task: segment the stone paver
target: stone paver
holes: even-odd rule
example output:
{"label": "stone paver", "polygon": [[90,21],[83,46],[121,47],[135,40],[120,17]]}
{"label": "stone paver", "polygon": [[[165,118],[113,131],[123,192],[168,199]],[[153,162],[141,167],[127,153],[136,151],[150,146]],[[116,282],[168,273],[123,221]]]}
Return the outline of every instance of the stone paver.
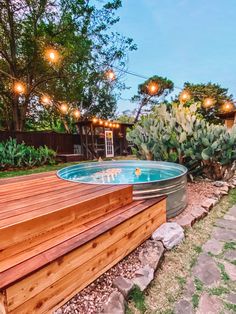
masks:
{"label": "stone paver", "polygon": [[[202,251],[191,271],[191,275],[187,280],[181,299],[176,303],[173,310],[175,314],[189,314],[193,313],[198,314],[222,314],[235,313],[232,306],[236,305],[236,228],[236,206],[233,206],[225,215],[223,218],[216,220],[211,237],[202,247]],[[225,306],[228,302],[228,308]]]}
{"label": "stone paver", "polygon": [[236,249],[234,250],[227,250],[224,254],[224,258],[230,261],[236,261]]}
{"label": "stone paver", "polygon": [[213,254],[214,255],[218,255],[222,252],[223,246],[223,242],[221,242],[215,239],[211,239],[207,241],[203,246],[203,248],[202,246],[204,252]]}
{"label": "stone paver", "polygon": [[226,219],[218,219],[215,224],[220,227],[222,228],[231,229],[235,231],[236,231],[236,225],[235,221],[230,220]]}
{"label": "stone paver", "polygon": [[222,311],[223,306],[222,302],[217,298],[218,297],[212,296],[204,292],[200,298],[198,309],[197,308],[196,314],[220,314]]}
{"label": "stone paver", "polygon": [[236,293],[229,293],[231,294],[227,295],[225,299],[229,302],[236,305]]}
{"label": "stone paver", "polygon": [[192,314],[194,313],[192,303],[184,299],[183,299],[181,300],[177,303],[176,304],[174,310],[174,314]]}
{"label": "stone paver", "polygon": [[232,281],[236,281],[236,266],[229,262],[225,261],[222,262],[225,267],[225,271],[228,275],[229,277]]}
{"label": "stone paver", "polygon": [[223,228],[218,227],[214,227],[213,230],[213,238],[217,239],[215,240],[226,241],[232,241],[236,240],[236,231],[231,230]]}
{"label": "stone paver", "polygon": [[197,263],[193,268],[193,272],[192,270],[193,275],[207,286],[209,287],[218,285],[219,284],[221,277],[220,271],[216,264],[216,263],[213,258],[205,253],[204,253],[199,256]]}

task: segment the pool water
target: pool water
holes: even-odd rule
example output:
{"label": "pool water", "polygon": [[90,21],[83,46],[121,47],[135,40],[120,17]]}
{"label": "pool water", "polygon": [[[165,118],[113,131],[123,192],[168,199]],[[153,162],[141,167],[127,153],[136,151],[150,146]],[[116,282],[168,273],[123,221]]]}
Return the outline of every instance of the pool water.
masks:
{"label": "pool water", "polygon": [[153,165],[153,163],[134,161],[132,163],[119,161],[120,162],[108,162],[79,164],[74,166],[68,167],[58,171],[58,176],[64,179],[76,182],[86,183],[101,184],[138,184],[166,180],[175,177],[177,177],[182,174],[181,169],[170,166],[160,164],[158,167]]}

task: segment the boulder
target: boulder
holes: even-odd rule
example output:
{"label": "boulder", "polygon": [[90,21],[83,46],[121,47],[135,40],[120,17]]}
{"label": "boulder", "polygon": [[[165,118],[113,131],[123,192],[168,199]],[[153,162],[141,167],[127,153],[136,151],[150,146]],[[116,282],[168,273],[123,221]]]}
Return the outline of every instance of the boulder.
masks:
{"label": "boulder", "polygon": [[113,286],[117,288],[123,295],[126,298],[130,292],[133,288],[134,285],[132,281],[128,279],[121,276],[117,277],[116,277],[113,282]]}
{"label": "boulder", "polygon": [[112,292],[103,308],[102,313],[107,314],[125,314],[125,301],[124,296],[119,292],[115,291],[113,292]]}
{"label": "boulder", "polygon": [[180,243],[181,243],[184,238],[184,231],[183,229],[180,225],[175,222],[169,222],[162,224],[152,235],[152,239],[156,240],[160,240],[163,244],[165,248],[169,250]]}
{"label": "boulder", "polygon": [[146,242],[146,246],[140,251],[139,255],[139,259],[142,265],[143,266],[148,265],[155,270],[156,270],[162,258],[164,253],[164,249],[163,244],[159,241],[152,240],[149,240]]}
{"label": "boulder", "polygon": [[144,291],[153,279],[154,277],[154,269],[152,268],[148,265],[147,265],[142,268],[141,268],[135,272],[135,276],[132,278],[132,282],[136,285],[138,286],[141,291]]}

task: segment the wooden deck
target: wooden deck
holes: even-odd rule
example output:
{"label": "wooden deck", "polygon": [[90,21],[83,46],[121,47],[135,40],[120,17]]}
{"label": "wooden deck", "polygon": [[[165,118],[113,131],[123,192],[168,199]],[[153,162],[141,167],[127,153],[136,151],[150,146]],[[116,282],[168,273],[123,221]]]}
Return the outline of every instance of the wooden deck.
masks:
{"label": "wooden deck", "polygon": [[149,237],[152,232],[166,220],[165,199],[132,202],[132,186],[113,186],[79,184],[61,180],[52,172],[15,178],[0,180],[0,314],[5,313],[50,313],[56,308],[64,303],[128,254]]}

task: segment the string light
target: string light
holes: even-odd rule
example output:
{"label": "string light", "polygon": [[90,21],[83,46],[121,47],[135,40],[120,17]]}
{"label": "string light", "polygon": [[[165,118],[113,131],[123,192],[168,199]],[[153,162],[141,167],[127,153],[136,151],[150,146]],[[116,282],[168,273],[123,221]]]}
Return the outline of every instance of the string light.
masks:
{"label": "string light", "polygon": [[221,107],[220,110],[224,112],[231,112],[235,110],[235,108],[234,104],[230,101],[225,101]]}
{"label": "string light", "polygon": [[102,125],[103,125],[103,121],[101,120],[99,120],[99,124]]}
{"label": "string light", "polygon": [[93,118],[92,122],[93,120],[93,123],[97,123],[98,119],[97,118]]}
{"label": "string light", "polygon": [[159,86],[156,82],[152,82],[152,80],[147,86],[147,90],[149,95],[153,95],[152,96],[157,94],[159,90]]}
{"label": "string light", "polygon": [[57,63],[59,60],[59,53],[56,49],[52,48],[49,48],[45,50],[45,57],[49,62],[53,63]]}
{"label": "string light", "polygon": [[25,94],[26,90],[26,88],[24,84],[25,83],[19,82],[15,82],[13,85],[13,91],[18,94],[21,94],[19,95]]}
{"label": "string light", "polygon": [[63,114],[67,113],[68,109],[68,105],[67,104],[63,104],[60,106],[60,110]]}
{"label": "string light", "polygon": [[184,104],[184,103],[188,102],[191,98],[191,96],[190,92],[186,91],[188,90],[184,90],[180,93],[179,98],[180,103]]}
{"label": "string light", "polygon": [[108,126],[108,122],[107,121],[103,124],[106,126]]}
{"label": "string light", "polygon": [[106,78],[111,81],[115,80],[116,77],[114,71],[111,69],[110,69],[106,71],[105,74]]}
{"label": "string light", "polygon": [[73,115],[76,119],[80,118],[80,112],[77,108],[75,111],[74,109]]}
{"label": "string light", "polygon": [[45,95],[43,95],[40,100],[41,103],[46,106],[51,104],[51,98],[49,96]]}
{"label": "string light", "polygon": [[210,108],[214,106],[215,102],[216,101],[212,98],[208,98],[210,97],[206,98],[203,100],[203,102],[202,106],[207,109],[208,108]]}

